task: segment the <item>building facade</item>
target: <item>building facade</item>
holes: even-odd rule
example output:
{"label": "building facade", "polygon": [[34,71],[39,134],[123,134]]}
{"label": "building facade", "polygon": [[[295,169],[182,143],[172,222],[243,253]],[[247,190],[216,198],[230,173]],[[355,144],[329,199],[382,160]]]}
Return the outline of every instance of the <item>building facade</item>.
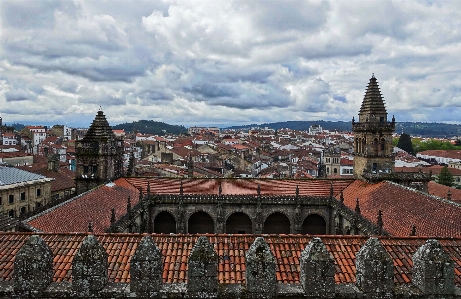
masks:
{"label": "building facade", "polygon": [[17,217],[31,211],[48,203],[51,199],[51,182],[53,179],[40,175],[11,167],[0,166],[0,212],[6,213],[11,217]]}

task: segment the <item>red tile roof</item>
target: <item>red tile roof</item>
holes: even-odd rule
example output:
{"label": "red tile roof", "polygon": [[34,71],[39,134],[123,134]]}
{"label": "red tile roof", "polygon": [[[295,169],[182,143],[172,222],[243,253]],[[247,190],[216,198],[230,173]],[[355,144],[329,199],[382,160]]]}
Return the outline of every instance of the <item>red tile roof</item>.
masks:
{"label": "red tile roof", "polygon": [[[218,268],[218,283],[245,283],[245,254],[257,235],[206,235],[214,247],[219,257]],[[264,235],[265,240],[269,245],[277,263],[276,278],[279,283],[299,283],[299,258],[306,245],[312,240],[312,236],[302,235]],[[152,235],[163,256],[163,283],[187,282],[187,262],[189,254],[199,235]],[[130,259],[133,255],[141,238],[146,235],[134,234],[96,234],[97,238],[108,254],[108,276],[110,282],[129,282]],[[367,237],[354,236],[321,236],[322,240],[328,250],[334,258],[336,271],[335,278],[335,283],[355,283],[355,258],[362,245],[366,242]],[[54,256],[54,282],[71,281],[71,263],[86,234],[41,234],[42,239],[52,248]],[[411,258],[418,248],[425,243],[426,239],[420,238],[381,238],[382,245],[394,261],[394,280],[397,285],[410,283],[412,278],[412,263]],[[13,277],[13,261],[16,253],[30,235],[26,233],[0,233],[0,281],[10,281]],[[445,250],[455,262],[455,282],[457,286],[461,286],[461,238],[456,238],[438,239]]]}
{"label": "red tile roof", "polygon": [[370,184],[357,180],[344,189],[344,202],[349,208],[354,209],[356,204],[356,199],[359,198],[361,214],[371,221],[376,223],[379,209],[383,214],[384,230],[395,236],[408,236],[411,231],[412,225],[416,225],[416,232],[418,236],[461,236],[461,223],[458,216],[461,215],[461,205],[441,199],[419,191],[396,184],[384,181],[376,184]]}
{"label": "red tile roof", "polygon": [[449,187],[435,182],[431,180],[428,184],[428,193],[435,196],[443,198],[448,199],[447,194],[449,190],[451,193],[451,200],[457,202],[457,203],[461,203],[461,190],[453,187]]}
{"label": "red tile roof", "polygon": [[122,178],[115,181],[114,186],[107,185],[101,186],[91,191],[78,196],[63,204],[35,216],[25,222],[41,231],[50,232],[83,232],[87,231],[89,222],[93,222],[93,232],[103,232],[110,227],[111,209],[114,207],[117,219],[126,213],[127,199],[130,195],[132,207],[139,202],[139,191],[125,180]]}
{"label": "red tile roof", "polygon": [[193,179],[161,178],[131,177],[125,179],[131,184],[137,188],[141,188],[145,194],[149,181],[151,193],[166,194],[179,194],[181,181],[182,181],[184,193],[205,194],[218,194],[220,182],[222,185],[222,194],[237,195],[243,195],[248,194],[257,195],[258,183],[260,186],[262,195],[295,195],[296,190],[296,186],[299,186],[299,195],[324,196],[328,196],[330,192],[330,182],[333,186],[334,193],[338,193],[352,183],[353,179],[333,180],[289,180],[267,179]]}

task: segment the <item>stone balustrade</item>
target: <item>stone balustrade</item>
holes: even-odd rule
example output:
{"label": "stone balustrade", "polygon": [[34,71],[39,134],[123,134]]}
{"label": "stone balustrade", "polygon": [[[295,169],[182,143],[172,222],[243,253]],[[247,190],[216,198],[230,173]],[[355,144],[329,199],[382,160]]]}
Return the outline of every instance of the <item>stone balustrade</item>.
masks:
{"label": "stone balustrade", "polygon": [[186,283],[162,283],[163,260],[161,252],[149,235],[142,238],[130,260],[130,283],[108,282],[108,254],[94,235],[88,235],[83,241],[79,249],[74,255],[72,265],[72,282],[53,282],[53,254],[49,246],[37,235],[32,235],[16,254],[14,264],[14,278],[12,282],[1,282],[0,287],[0,298],[182,298],[461,298],[461,294],[455,285],[454,262],[437,240],[430,239],[416,251],[413,257],[412,282],[406,285],[394,285],[394,269],[393,260],[378,239],[373,237],[369,239],[356,254],[356,283],[342,284],[335,284],[335,261],[320,238],[314,238],[301,252],[299,265],[300,277],[300,284],[288,284],[278,283],[276,277],[276,259],[263,237],[257,237],[245,255],[245,284],[220,284],[218,278],[218,256],[213,246],[205,236],[199,236],[189,256]]}

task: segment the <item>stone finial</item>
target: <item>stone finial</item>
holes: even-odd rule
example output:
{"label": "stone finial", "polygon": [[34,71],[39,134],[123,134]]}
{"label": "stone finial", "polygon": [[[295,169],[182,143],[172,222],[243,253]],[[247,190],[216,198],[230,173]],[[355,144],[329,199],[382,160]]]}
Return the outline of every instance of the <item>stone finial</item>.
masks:
{"label": "stone finial", "polygon": [[188,262],[188,274],[187,288],[188,292],[196,292],[210,294],[217,293],[218,285],[217,273],[218,261],[218,256],[212,245],[205,236],[200,236],[191,251]]}
{"label": "stone finial", "polygon": [[72,289],[81,296],[88,296],[102,290],[108,281],[108,255],[104,248],[100,244],[94,235],[88,235],[83,241],[80,248],[75,255],[72,264]]}
{"label": "stone finial", "polygon": [[335,282],[334,278],[335,272],[335,264],[333,258],[324,245],[320,238],[314,238],[306,247],[301,254],[300,261],[300,282],[304,289],[307,296],[322,297],[330,298],[335,296]]}
{"label": "stone finial", "polygon": [[180,184],[180,195],[183,195],[184,191],[183,187],[183,183],[181,179]]}
{"label": "stone finial", "polygon": [[416,226],[414,225],[412,225],[412,227],[411,231],[410,236],[416,236]]}
{"label": "stone finial", "polygon": [[356,201],[355,212],[359,215],[361,214],[361,210],[359,204],[359,198],[357,197]]}
{"label": "stone finial", "polygon": [[111,218],[110,220],[111,226],[115,224],[116,220],[116,217],[115,208],[112,208],[111,211]]}
{"label": "stone finial", "polygon": [[330,195],[329,193],[330,198],[333,198],[333,185],[331,181],[330,184]]}
{"label": "stone finial", "polygon": [[454,263],[452,259],[437,240],[433,239],[429,239],[416,251],[412,258],[413,264],[412,278],[413,284],[421,290],[424,295],[445,295],[454,294],[455,290],[454,273]]}
{"label": "stone finial", "polygon": [[89,233],[93,233],[93,228],[91,220],[88,225],[88,231]]}
{"label": "stone finial", "polygon": [[299,197],[299,187],[297,184],[295,193],[296,197]]}
{"label": "stone finial", "polygon": [[14,264],[14,288],[15,292],[21,294],[42,292],[52,283],[54,274],[53,267],[53,253],[48,245],[43,240],[40,236],[32,234],[16,254]]}
{"label": "stone finial", "polygon": [[130,194],[127,199],[127,214],[130,214],[131,212],[131,199]]}
{"label": "stone finial", "polygon": [[366,297],[370,295],[382,298],[390,296],[393,292],[394,278],[394,272],[393,261],[378,239],[373,237],[368,239],[357,254],[356,257],[356,284],[363,292]]}
{"label": "stone finial", "polygon": [[149,182],[148,180],[147,187],[147,195],[150,196],[151,192],[150,180]]}
{"label": "stone finial", "polygon": [[340,202],[343,203],[344,203],[344,197],[343,192],[341,189],[340,196]]}
{"label": "stone finial", "polygon": [[163,268],[162,259],[162,255],[159,249],[150,236],[144,236],[141,240],[137,248],[130,261],[130,286],[131,290],[141,297],[150,297],[155,296],[155,293],[160,291],[162,284],[162,274]]}
{"label": "stone finial", "polygon": [[261,195],[261,188],[260,184],[258,184],[257,189],[257,194],[259,198]]}
{"label": "stone finial", "polygon": [[276,288],[276,261],[268,245],[262,237],[257,237],[250,247],[245,256],[246,272],[246,289],[251,297],[266,298],[270,298],[275,294]]}
{"label": "stone finial", "polygon": [[378,212],[377,221],[378,231],[378,235],[382,235],[383,231],[383,225],[382,212],[380,209]]}
{"label": "stone finial", "polygon": [[218,191],[218,195],[222,195],[222,182],[220,182],[219,185]]}
{"label": "stone finial", "polygon": [[447,200],[451,200],[452,192],[451,193],[450,189],[448,189],[447,194]]}

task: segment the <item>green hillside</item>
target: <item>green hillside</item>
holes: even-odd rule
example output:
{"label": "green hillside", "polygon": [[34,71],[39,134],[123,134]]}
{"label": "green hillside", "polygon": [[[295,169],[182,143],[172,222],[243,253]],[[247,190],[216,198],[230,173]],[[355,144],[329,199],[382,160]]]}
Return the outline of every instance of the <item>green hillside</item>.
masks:
{"label": "green hillside", "polygon": [[125,132],[130,133],[137,132],[145,134],[154,134],[158,135],[173,134],[177,135],[187,133],[187,129],[183,126],[173,125],[166,124],[166,123],[149,120],[142,120],[130,123],[125,123],[112,126],[113,129],[121,130],[122,128]]}

